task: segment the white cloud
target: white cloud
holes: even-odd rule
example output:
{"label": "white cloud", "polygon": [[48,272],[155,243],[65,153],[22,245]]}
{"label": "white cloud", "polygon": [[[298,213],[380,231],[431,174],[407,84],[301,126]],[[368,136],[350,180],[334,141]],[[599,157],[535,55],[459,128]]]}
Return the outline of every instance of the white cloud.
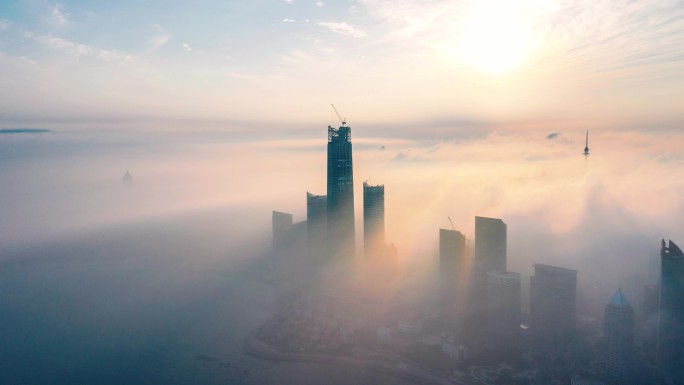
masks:
{"label": "white cloud", "polygon": [[323,1],[316,1],[315,5],[320,8],[324,6],[325,5]]}
{"label": "white cloud", "polygon": [[63,26],[67,23],[69,14],[63,11],[61,4],[50,5],[50,11],[48,19],[50,23],[59,27]]}
{"label": "white cloud", "polygon": [[181,45],[185,51],[190,52],[192,51],[192,47],[188,44],[186,43],[182,43]]}
{"label": "white cloud", "polygon": [[285,18],[283,18],[282,21],[284,23],[292,23],[296,21],[295,19]]}
{"label": "white cloud", "polygon": [[149,51],[153,51],[157,50],[163,46],[169,41],[171,37],[161,25],[156,24],[152,24],[153,28],[155,29],[155,33],[153,37],[149,41],[150,46]]}
{"label": "white cloud", "polygon": [[284,0],[285,2],[289,4],[293,3],[293,0]]}
{"label": "white cloud", "polygon": [[4,19],[0,19],[0,30],[6,30],[11,26],[11,22],[8,20]]}
{"label": "white cloud", "polygon": [[346,36],[356,38],[362,38],[367,36],[367,33],[363,30],[357,27],[355,27],[344,22],[319,22],[318,25],[328,28],[332,32]]}
{"label": "white cloud", "polygon": [[83,44],[70,41],[56,36],[49,35],[41,36],[36,37],[38,41],[52,48],[60,50],[69,52],[73,54],[80,55],[86,55],[95,54],[97,50],[90,46]]}
{"label": "white cloud", "polygon": [[24,36],[32,39],[43,45],[65,53],[77,56],[87,56],[98,57],[102,59],[126,62],[131,61],[133,57],[121,53],[115,50],[100,49],[92,46],[67,40],[63,38],[51,35],[35,35],[27,31]]}

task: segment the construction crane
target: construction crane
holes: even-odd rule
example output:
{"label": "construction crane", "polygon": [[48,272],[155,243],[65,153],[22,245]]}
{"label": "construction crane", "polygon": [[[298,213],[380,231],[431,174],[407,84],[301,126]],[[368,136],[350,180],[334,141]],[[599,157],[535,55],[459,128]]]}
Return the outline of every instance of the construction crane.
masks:
{"label": "construction crane", "polygon": [[453,231],[456,231],[455,227],[451,218],[450,217],[449,215],[448,218],[448,219],[451,225]]}
{"label": "construction crane", "polygon": [[338,111],[336,109],[334,105],[332,103],[331,105],[334,111],[340,120],[343,126],[346,125],[346,118],[342,118]]}

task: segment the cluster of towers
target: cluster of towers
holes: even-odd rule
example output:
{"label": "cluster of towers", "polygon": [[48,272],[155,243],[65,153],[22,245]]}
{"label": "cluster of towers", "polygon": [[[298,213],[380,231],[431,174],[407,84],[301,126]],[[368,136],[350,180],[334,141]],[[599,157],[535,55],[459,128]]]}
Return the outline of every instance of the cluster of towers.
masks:
{"label": "cluster of towers", "polygon": [[[484,346],[495,344],[499,350],[503,347],[515,347],[520,337],[522,320],[521,307],[521,277],[519,273],[507,271],[506,261],[507,225],[500,219],[477,216],[475,220],[475,241],[471,259],[467,254],[466,238],[460,231],[440,229],[440,305],[445,328],[450,332],[463,337],[464,342]],[[575,321],[576,271],[537,263],[535,267],[535,274],[531,279],[531,328],[537,334],[549,339],[569,333],[573,330]]]}
{"label": "cluster of towers", "polygon": [[[577,270],[542,264],[534,264],[534,275],[530,277],[529,322],[524,322],[521,303],[521,274],[507,271],[507,225],[500,219],[477,216],[475,220],[475,237],[472,251],[465,236],[457,230],[439,229],[439,302],[444,328],[467,344],[500,350],[518,345],[524,333],[549,346],[560,346],[572,340],[576,330]],[[276,250],[287,247],[294,230],[306,231],[308,255],[349,260],[355,253],[355,238],[354,191],[351,130],[344,122],[339,128],[328,126],[327,158],[327,195],[306,194],[306,223],[293,224],[292,214],[273,211],[273,245]],[[646,290],[644,316],[656,315],[658,322],[653,356],[656,367],[675,378],[684,378],[684,252],[671,241],[667,245],[663,239],[661,250],[661,278],[658,285]],[[605,348],[597,370],[606,377],[623,381],[634,374],[636,359],[634,348],[634,311],[623,292],[618,290],[605,308],[603,333]],[[385,243],[384,186],[363,183],[363,231],[365,256],[391,255],[397,251]]]}
{"label": "cluster of towers", "polygon": [[[351,128],[344,123],[338,129],[328,125],[327,158],[327,195],[317,195],[307,192],[306,197],[307,209],[306,230],[309,255],[349,258],[355,255],[356,247],[355,233],[354,188]],[[394,249],[385,245],[384,194],[384,185],[373,185],[363,182],[363,215],[364,253],[367,257],[392,253]],[[273,241],[274,249],[280,248],[293,226],[291,214],[273,211]]]}

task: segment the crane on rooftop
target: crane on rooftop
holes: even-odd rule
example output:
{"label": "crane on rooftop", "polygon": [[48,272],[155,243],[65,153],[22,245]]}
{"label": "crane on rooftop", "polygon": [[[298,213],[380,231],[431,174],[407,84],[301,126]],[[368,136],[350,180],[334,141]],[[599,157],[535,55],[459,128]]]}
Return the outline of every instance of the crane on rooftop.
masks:
{"label": "crane on rooftop", "polygon": [[334,104],[331,104],[332,107],[334,111],[340,120],[343,126],[347,125],[346,124],[346,118],[342,118],[341,116],[335,107]]}
{"label": "crane on rooftop", "polygon": [[455,227],[451,218],[450,217],[449,215],[448,218],[448,219],[451,225],[452,230],[455,231],[456,231]]}

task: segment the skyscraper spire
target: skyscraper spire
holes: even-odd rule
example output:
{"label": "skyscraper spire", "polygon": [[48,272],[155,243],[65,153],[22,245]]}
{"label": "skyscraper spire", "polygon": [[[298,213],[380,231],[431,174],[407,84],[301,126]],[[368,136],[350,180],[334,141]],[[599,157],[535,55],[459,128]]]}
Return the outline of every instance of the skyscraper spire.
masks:
{"label": "skyscraper spire", "polygon": [[589,154],[588,141],[588,130],[587,128],[586,135],[585,146],[583,155],[586,156],[590,155]]}

